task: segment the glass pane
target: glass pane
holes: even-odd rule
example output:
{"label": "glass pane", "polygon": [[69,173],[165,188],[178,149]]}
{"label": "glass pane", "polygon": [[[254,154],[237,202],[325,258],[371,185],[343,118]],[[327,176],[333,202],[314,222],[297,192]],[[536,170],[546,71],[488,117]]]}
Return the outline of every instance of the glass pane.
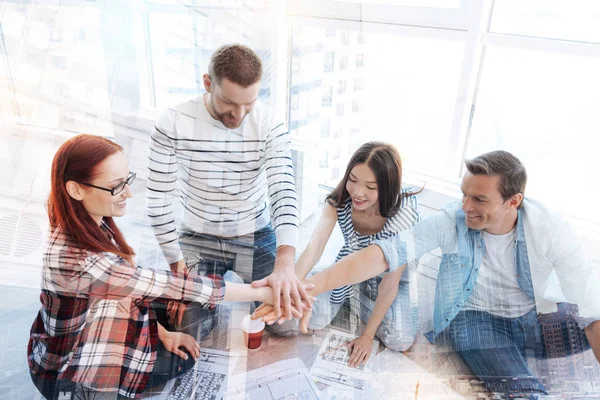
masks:
{"label": "glass pane", "polygon": [[[370,140],[379,140],[393,143],[403,155],[404,168],[451,181],[456,178],[456,168],[447,168],[456,155],[447,153],[464,50],[463,42],[355,31],[328,27],[301,27],[292,32],[291,94],[301,93],[297,107],[290,110],[290,131],[301,139],[316,142],[321,153],[335,154],[338,157],[329,157],[327,163],[321,163],[320,183],[330,186],[336,185],[352,153],[363,143]],[[294,64],[300,64],[303,68],[294,68]],[[430,143],[441,143],[431,147]]]}
{"label": "glass pane", "polygon": [[503,48],[487,48],[468,148],[467,156],[472,157],[490,150],[503,149],[512,152],[525,163],[528,173],[527,195],[540,199],[549,207],[557,209],[567,215],[599,223],[598,200],[600,196],[600,187],[593,180],[600,170],[598,151],[600,147],[600,116],[598,109],[600,102],[600,59]]}
{"label": "glass pane", "polygon": [[156,108],[161,109],[183,102],[203,92],[202,74],[206,71],[210,55],[213,51],[212,46],[205,51],[196,44],[206,42],[206,33],[209,29],[206,16],[198,13],[188,14],[177,14],[178,7],[172,7],[173,13],[163,12],[149,12],[149,42],[152,56],[153,80],[156,99]]}
{"label": "glass pane", "polygon": [[[257,9],[247,7],[243,1],[230,1],[225,5],[217,7],[206,4],[189,8],[181,4],[165,5],[151,9],[149,16],[149,39],[148,44],[150,48],[153,77],[153,85],[157,109],[163,109],[190,99],[204,92],[202,77],[207,70],[210,57],[214,50],[226,43],[243,43],[254,49],[262,57],[264,70],[260,95],[261,99],[269,104],[272,100],[275,66],[273,62],[275,59],[273,37],[276,24],[266,22],[275,20],[273,0],[254,3]],[[270,3],[271,7],[262,7]]]}
{"label": "glass pane", "polygon": [[5,61],[0,71],[1,90],[6,90],[2,107],[3,115],[9,115],[23,124],[79,132],[87,132],[109,136],[114,133],[109,121],[111,109],[107,75],[111,67],[104,51],[116,42],[108,35],[102,38],[102,23],[110,18],[104,13],[101,2],[97,4],[80,6],[61,6],[56,3],[26,5],[11,3],[6,3],[1,19],[6,47]]}
{"label": "glass pane", "polygon": [[600,25],[597,20],[600,16],[600,2],[593,0],[531,0],[527,1],[515,0],[495,0],[490,29],[491,32],[558,39],[588,42],[600,42]]}

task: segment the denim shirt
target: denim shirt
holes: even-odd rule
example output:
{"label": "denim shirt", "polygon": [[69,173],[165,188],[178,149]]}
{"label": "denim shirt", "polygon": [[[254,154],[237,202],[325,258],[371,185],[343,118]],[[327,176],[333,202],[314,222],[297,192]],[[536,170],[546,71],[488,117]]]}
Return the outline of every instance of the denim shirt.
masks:
{"label": "denim shirt", "polygon": [[[583,251],[580,241],[557,214],[548,212],[535,202],[527,201],[518,212],[514,253],[518,284],[525,294],[535,301],[538,312],[556,312],[556,303],[566,301],[578,304],[581,316],[591,318],[585,323],[600,319],[600,283],[589,258]],[[436,248],[442,248],[442,257],[436,282],[433,324],[433,331],[426,333],[427,338],[433,342],[438,335],[443,332],[462,309],[473,290],[480,268],[485,248],[481,232],[467,227],[464,214],[458,202],[444,208],[441,213],[423,220],[410,229],[386,240],[372,242],[381,248],[391,271]],[[540,234],[539,229],[553,231]],[[537,276],[532,276],[531,270],[536,272]],[[528,252],[530,246],[533,250]]]}

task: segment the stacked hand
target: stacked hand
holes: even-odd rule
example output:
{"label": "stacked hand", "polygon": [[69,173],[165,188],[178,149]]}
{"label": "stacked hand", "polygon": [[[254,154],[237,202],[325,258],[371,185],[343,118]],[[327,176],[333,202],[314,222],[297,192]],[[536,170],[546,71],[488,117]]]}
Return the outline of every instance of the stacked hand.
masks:
{"label": "stacked hand", "polygon": [[292,268],[276,269],[272,274],[263,279],[252,282],[252,287],[256,288],[270,286],[273,292],[273,307],[271,310],[278,319],[282,317],[282,321],[292,319],[292,317],[299,318],[292,310],[311,309],[314,299],[309,294],[307,290],[307,286],[302,284]]}
{"label": "stacked hand", "polygon": [[[281,324],[287,319],[281,315],[281,310],[277,314],[274,305],[263,304],[258,307],[252,315],[251,319],[260,319],[268,325],[271,325],[275,323]],[[305,311],[298,316],[298,312],[294,313],[294,318],[300,318],[300,331],[305,334],[308,332],[308,326],[312,313],[312,308],[307,307],[303,302],[301,308]],[[311,297],[313,303],[316,298]]]}

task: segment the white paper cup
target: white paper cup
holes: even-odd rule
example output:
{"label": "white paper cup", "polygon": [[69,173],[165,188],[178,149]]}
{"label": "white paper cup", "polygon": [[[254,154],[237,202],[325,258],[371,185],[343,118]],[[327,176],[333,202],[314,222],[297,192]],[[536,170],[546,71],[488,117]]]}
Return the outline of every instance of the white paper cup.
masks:
{"label": "white paper cup", "polygon": [[242,320],[242,328],[244,336],[244,343],[248,349],[256,349],[260,347],[262,343],[262,338],[265,325],[264,321],[258,320],[251,320],[250,315],[246,315]]}

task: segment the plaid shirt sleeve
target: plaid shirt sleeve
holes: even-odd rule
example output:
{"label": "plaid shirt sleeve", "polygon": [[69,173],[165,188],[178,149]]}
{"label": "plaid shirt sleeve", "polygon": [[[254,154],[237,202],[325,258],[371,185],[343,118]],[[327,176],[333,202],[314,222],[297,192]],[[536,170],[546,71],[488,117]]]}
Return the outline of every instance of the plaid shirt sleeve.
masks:
{"label": "plaid shirt sleeve", "polygon": [[186,276],[182,274],[176,274],[166,270],[156,270],[132,266],[123,259],[111,253],[95,253],[78,250],[70,246],[66,246],[57,251],[46,254],[43,282],[44,288],[62,295],[68,295],[85,298],[90,297],[112,299],[120,299],[128,297],[135,301],[146,302],[156,299],[170,299],[188,302],[195,302],[207,305],[222,301],[224,297],[225,285],[222,279],[212,279],[200,276]]}
{"label": "plaid shirt sleeve", "polygon": [[95,297],[121,298],[128,297],[145,302],[160,298],[178,300],[186,302],[195,302],[207,305],[211,303],[217,303],[224,299],[225,286],[222,279],[212,279],[200,276],[189,276],[181,274],[174,274],[170,271],[162,270],[156,270],[139,267],[134,268],[121,259],[116,260],[112,254],[93,254],[85,259],[83,274],[77,284],[77,293],[87,293]]}

